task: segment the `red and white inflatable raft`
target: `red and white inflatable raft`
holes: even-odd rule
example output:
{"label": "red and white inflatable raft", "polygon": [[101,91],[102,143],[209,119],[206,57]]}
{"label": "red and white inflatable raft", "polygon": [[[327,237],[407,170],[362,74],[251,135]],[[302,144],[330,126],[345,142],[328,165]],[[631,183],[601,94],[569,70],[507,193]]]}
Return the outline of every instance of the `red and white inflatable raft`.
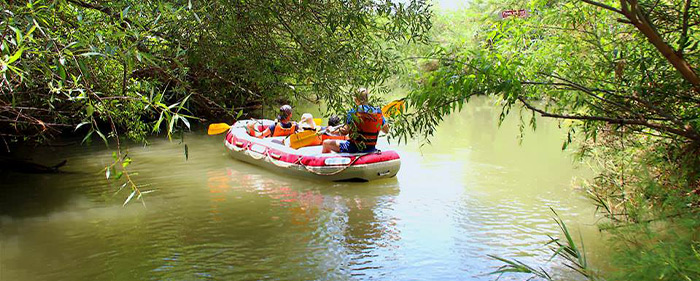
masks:
{"label": "red and white inflatable raft", "polygon": [[240,120],[231,127],[226,135],[224,143],[233,158],[246,162],[271,169],[273,171],[292,175],[331,181],[366,181],[394,177],[400,169],[400,157],[395,151],[387,150],[379,150],[368,153],[321,153],[322,146],[311,146],[293,149],[286,145],[288,138],[282,137],[272,137],[261,139],[251,136],[247,133],[246,126],[249,122],[254,122],[258,125],[268,126],[274,122],[270,120]]}

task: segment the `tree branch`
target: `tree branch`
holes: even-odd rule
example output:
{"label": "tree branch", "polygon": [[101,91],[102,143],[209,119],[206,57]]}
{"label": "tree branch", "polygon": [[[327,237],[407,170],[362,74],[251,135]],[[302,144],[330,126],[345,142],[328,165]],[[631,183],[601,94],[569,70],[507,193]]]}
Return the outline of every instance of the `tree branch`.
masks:
{"label": "tree branch", "polygon": [[669,46],[652,26],[646,18],[642,10],[637,4],[637,0],[620,0],[622,8],[622,13],[647,39],[671,64],[684,78],[688,82],[693,85],[696,89],[700,89],[700,79],[690,64],[680,56]]}
{"label": "tree branch", "polygon": [[[84,2],[79,0],[68,0],[68,3],[69,2],[82,7],[85,8],[96,10],[106,14],[114,19],[118,21],[122,21],[130,25],[134,25],[133,24],[130,20],[126,18],[122,18],[119,13],[114,12],[108,7],[101,6],[89,3]],[[126,28],[127,27],[122,25],[122,27]]]}
{"label": "tree branch", "polygon": [[623,11],[620,10],[608,5],[601,3],[589,0],[581,0],[581,1],[589,4],[592,5],[611,11],[624,15]]}
{"label": "tree branch", "polygon": [[684,7],[683,13],[682,28],[682,32],[680,37],[678,49],[676,53],[678,53],[676,54],[682,58],[683,58],[683,53],[686,43],[688,39],[687,32],[688,32],[689,10],[692,0],[686,0]]}
{"label": "tree branch", "polygon": [[527,102],[524,98],[519,96],[517,99],[527,108],[538,113],[543,117],[548,117],[562,119],[589,121],[601,121],[612,124],[627,125],[638,125],[654,129],[660,131],[671,133],[680,136],[696,141],[700,141],[700,136],[692,132],[682,130],[655,123],[650,123],[648,120],[640,119],[612,118],[608,117],[594,116],[559,114],[550,113],[536,107]]}

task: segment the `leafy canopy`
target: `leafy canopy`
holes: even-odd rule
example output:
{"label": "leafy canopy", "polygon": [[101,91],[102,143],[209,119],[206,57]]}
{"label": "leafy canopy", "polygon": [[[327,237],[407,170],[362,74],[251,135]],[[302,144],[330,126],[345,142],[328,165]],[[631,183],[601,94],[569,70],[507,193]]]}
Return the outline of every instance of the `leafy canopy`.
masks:
{"label": "leafy canopy", "polygon": [[395,45],[408,41],[422,41],[431,24],[429,6],[422,1],[261,1],[116,1],[60,0],[12,1],[2,0],[0,56],[0,135],[6,142],[26,139],[37,140],[76,130],[90,137],[94,133],[105,140],[122,135],[141,140],[149,133],[164,129],[169,135],[180,128],[188,128],[195,116],[217,122],[232,121],[237,117],[255,114],[260,105],[287,102],[291,99],[325,100],[332,106],[341,107],[345,91],[353,87],[378,85],[397,70]]}

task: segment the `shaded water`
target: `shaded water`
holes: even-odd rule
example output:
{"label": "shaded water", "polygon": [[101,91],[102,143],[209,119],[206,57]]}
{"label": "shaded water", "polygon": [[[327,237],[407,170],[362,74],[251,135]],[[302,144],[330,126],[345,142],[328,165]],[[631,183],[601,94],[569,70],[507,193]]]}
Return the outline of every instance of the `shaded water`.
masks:
{"label": "shaded water", "polygon": [[[189,149],[189,160],[185,160],[183,145],[158,138],[152,140],[150,146],[132,145],[129,151],[138,183],[148,183],[155,192],[145,195],[146,208],[137,202],[121,207],[128,191],[113,195],[119,184],[107,181],[100,170],[111,162],[111,152],[98,145],[58,149],[35,149],[31,155],[35,161],[49,164],[67,158],[66,174],[30,175],[5,172],[0,176],[0,280],[133,280],[137,279],[340,280],[352,279],[429,280],[494,280],[496,276],[486,274],[501,264],[488,258],[487,254],[518,258],[526,262],[544,263],[549,256],[542,244],[548,240],[546,234],[559,235],[548,207],[556,209],[576,232],[581,230],[593,263],[603,263],[605,251],[595,228],[592,207],[574,187],[577,178],[591,176],[584,170],[576,168],[568,154],[560,150],[564,134],[554,123],[540,120],[537,132],[526,132],[522,145],[518,145],[518,124],[515,116],[497,128],[498,109],[487,100],[474,101],[463,112],[447,119],[429,145],[421,148],[417,142],[392,147],[400,152],[403,167],[396,178],[366,183],[331,183],[281,177],[270,171],[233,160],[226,155],[221,136],[212,137],[192,133],[184,137]],[[567,280],[574,276],[554,262],[544,266]],[[514,274],[503,279],[524,279]]]}

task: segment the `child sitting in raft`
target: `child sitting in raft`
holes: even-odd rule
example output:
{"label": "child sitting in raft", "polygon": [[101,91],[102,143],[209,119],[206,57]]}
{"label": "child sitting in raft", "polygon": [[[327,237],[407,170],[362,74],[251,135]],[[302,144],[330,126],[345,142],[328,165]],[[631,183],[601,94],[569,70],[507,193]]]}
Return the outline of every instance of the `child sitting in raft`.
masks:
{"label": "child sitting in raft", "polygon": [[298,127],[295,122],[291,121],[292,115],[292,107],[289,105],[284,105],[280,107],[280,112],[276,120],[276,122],[268,127],[265,127],[263,131],[259,132],[256,129],[255,123],[251,123],[247,125],[247,129],[249,134],[256,137],[261,138],[269,137],[288,136],[297,132]]}
{"label": "child sitting in raft", "polygon": [[317,130],[316,125],[314,121],[313,115],[309,113],[303,113],[301,119],[299,123],[299,128],[303,130]]}
{"label": "child sitting in raft", "polygon": [[322,127],[321,130],[324,131],[325,129],[325,134],[327,135],[336,136],[340,136],[339,128],[341,127],[341,119],[336,115],[332,115],[334,116],[329,117],[328,124],[328,126]]}

